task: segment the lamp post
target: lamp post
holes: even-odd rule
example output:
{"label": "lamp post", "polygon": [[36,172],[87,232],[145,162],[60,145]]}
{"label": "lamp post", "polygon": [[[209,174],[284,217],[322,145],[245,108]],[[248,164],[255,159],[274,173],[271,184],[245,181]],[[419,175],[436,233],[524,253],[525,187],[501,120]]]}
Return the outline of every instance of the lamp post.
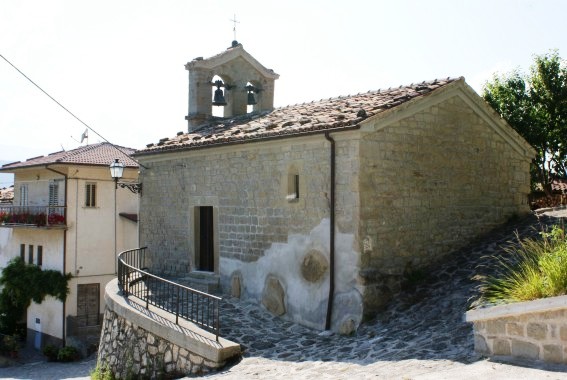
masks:
{"label": "lamp post", "polygon": [[117,198],[116,193],[118,185],[118,180],[122,177],[124,168],[124,164],[115,159],[109,166],[111,176],[114,180],[115,184],[114,197],[114,240],[115,262],[115,273],[117,273],[117,225],[116,221],[117,217],[116,218],[117,212]]}

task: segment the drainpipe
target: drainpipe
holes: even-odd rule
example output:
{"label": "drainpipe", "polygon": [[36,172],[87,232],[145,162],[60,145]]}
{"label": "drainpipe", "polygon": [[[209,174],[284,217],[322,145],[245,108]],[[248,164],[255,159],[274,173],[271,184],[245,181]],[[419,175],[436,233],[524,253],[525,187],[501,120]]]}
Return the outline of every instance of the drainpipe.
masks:
{"label": "drainpipe", "polygon": [[[67,216],[68,194],[68,177],[65,173],[52,169],[45,165],[45,169],[61,175],[64,177],[65,185],[64,195],[65,199],[65,208],[64,210],[65,222],[67,225]],[[66,300],[62,304],[62,325],[63,347],[66,343],[66,315],[65,317],[66,311]],[[66,261],[67,239],[67,229],[65,228],[63,232],[63,275],[65,275],[66,267]]]}
{"label": "drainpipe", "polygon": [[327,309],[325,328],[325,330],[330,330],[333,304],[335,279],[335,268],[334,264],[335,254],[335,140],[331,137],[329,132],[325,132],[325,137],[330,143],[330,218],[330,246],[329,265],[330,269],[329,284],[329,289]]}

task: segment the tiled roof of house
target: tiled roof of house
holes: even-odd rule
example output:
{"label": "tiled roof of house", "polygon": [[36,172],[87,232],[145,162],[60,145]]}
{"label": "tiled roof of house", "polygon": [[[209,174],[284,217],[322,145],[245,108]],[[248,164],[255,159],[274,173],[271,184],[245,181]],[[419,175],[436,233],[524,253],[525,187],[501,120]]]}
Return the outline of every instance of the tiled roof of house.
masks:
{"label": "tiled roof of house", "polygon": [[5,188],[0,189],[0,204],[6,203],[10,203],[13,201],[14,195],[14,187],[12,184],[12,186]]}
{"label": "tiled roof of house", "polygon": [[398,106],[413,99],[422,97],[450,83],[465,79],[461,77],[455,78],[438,79],[385,90],[372,91],[355,95],[344,96],[290,106],[260,113],[254,113],[227,118],[212,117],[209,121],[190,133],[179,132],[174,138],[164,138],[155,144],[148,144],[146,148],[136,152],[135,156],[167,151],[188,149],[283,136],[299,135],[317,131],[355,128],[365,119]]}
{"label": "tiled roof of house", "polygon": [[561,192],[566,193],[567,191],[567,179],[553,179],[551,185],[552,191],[557,192]]}
{"label": "tiled roof of house", "polygon": [[138,163],[129,157],[135,150],[133,149],[114,145],[106,142],[83,146],[72,150],[55,152],[45,156],[41,156],[30,158],[25,161],[21,162],[20,161],[3,165],[0,169],[0,171],[9,172],[13,169],[26,167],[41,166],[52,164],[74,164],[85,165],[108,166],[117,158],[121,162],[127,167],[138,167]]}

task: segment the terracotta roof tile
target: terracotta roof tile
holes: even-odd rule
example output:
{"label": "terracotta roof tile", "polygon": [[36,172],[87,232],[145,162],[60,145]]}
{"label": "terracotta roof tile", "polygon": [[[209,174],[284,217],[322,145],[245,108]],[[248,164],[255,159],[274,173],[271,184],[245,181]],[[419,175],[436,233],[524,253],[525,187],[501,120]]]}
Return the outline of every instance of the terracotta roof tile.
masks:
{"label": "terracotta roof tile", "polygon": [[83,146],[72,150],[55,152],[45,156],[41,156],[30,158],[23,162],[15,162],[4,165],[0,168],[0,172],[9,172],[13,169],[51,164],[78,164],[87,165],[108,166],[117,158],[128,167],[138,167],[138,163],[129,157],[136,150],[129,148],[117,146],[104,142],[95,144]]}
{"label": "terracotta roof tile", "polygon": [[552,191],[557,192],[567,192],[567,179],[553,179],[551,185]]}
{"label": "terracotta roof tile", "polygon": [[382,90],[372,91],[355,95],[344,96],[279,108],[271,111],[249,114],[227,118],[211,117],[209,121],[190,133],[179,132],[176,137],[160,139],[156,144],[148,144],[145,149],[137,151],[133,156],[157,153],[163,151],[180,150],[277,137],[277,136],[296,135],[325,130],[356,128],[365,119],[400,105],[413,99],[424,96],[439,88],[464,78],[446,78]]}

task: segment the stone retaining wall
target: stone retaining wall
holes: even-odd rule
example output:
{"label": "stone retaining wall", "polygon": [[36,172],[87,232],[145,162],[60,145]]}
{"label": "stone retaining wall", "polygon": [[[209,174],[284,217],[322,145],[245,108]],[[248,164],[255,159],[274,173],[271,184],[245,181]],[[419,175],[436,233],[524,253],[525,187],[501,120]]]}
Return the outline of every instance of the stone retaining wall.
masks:
{"label": "stone retaining wall", "polygon": [[146,376],[150,378],[155,378],[165,374],[172,375],[185,375],[206,373],[224,363],[210,362],[201,356],[193,354],[187,350],[176,345],[130,322],[111,311],[107,309],[104,315],[104,324],[105,328],[101,335],[98,358],[99,364],[103,367],[108,366],[118,378],[125,378],[133,376]]}
{"label": "stone retaining wall", "polygon": [[567,296],[561,296],[533,301],[492,307],[487,309],[473,310],[466,313],[466,320],[473,323],[475,351],[490,356],[509,356],[533,360],[540,360],[552,363],[567,363]]}
{"label": "stone retaining wall", "polygon": [[98,354],[98,365],[102,368],[108,368],[117,378],[137,378],[141,377],[158,378],[165,376],[177,376],[203,374],[223,366],[229,358],[241,354],[239,345],[221,338],[216,342],[214,335],[198,328],[186,321],[180,321],[179,325],[168,319],[168,314],[160,310],[148,310],[122,297],[118,291],[117,280],[113,280],[107,285],[105,294],[106,308],[104,315]]}

